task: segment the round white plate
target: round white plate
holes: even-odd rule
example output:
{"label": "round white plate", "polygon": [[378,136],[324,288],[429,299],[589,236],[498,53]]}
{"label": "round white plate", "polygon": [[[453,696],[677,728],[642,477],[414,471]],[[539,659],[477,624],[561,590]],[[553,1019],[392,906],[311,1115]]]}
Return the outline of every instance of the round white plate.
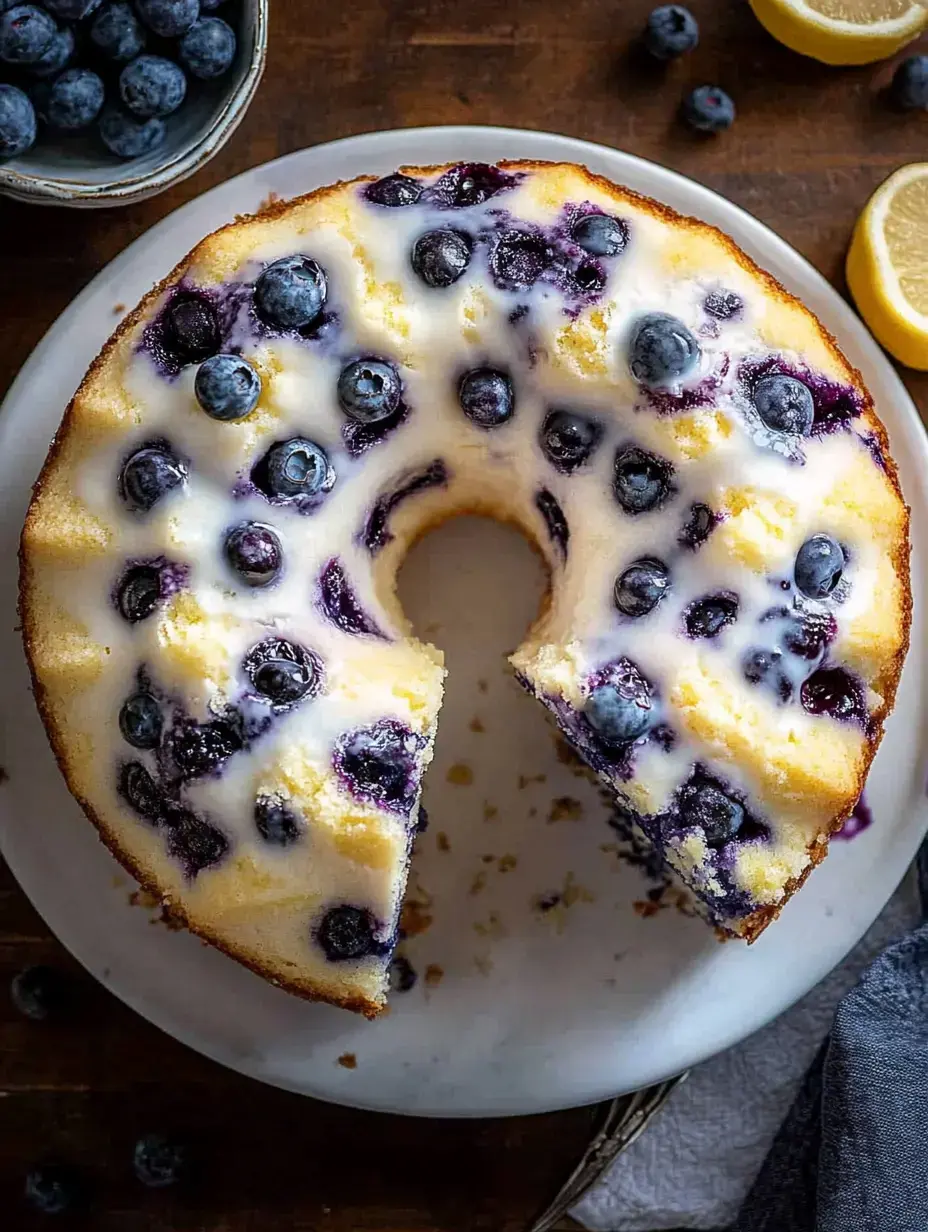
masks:
{"label": "round white plate", "polygon": [[[766,1023],[816,983],[856,942],[899,882],[926,828],[926,690],[920,687],[928,632],[921,598],[926,552],[928,449],[916,411],[889,363],[839,295],[795,252],[753,218],[697,184],[626,154],[558,136],[502,129],[436,128],[369,134],[300,152],[249,172],[189,203],[133,244],[89,285],[49,331],[11,389],[0,415],[0,660],[0,762],[10,777],[0,788],[0,840],[11,869],[51,928],[95,977],[154,1023],[216,1060],[266,1082],[346,1104],[425,1115],[524,1114],[592,1101],[661,1080],[733,1044]],[[516,534],[472,518],[453,523],[420,544],[405,569],[400,592],[418,627],[447,650],[452,683],[425,797],[433,819],[415,862],[413,893],[430,925],[405,946],[420,979],[415,990],[394,997],[390,1014],[373,1024],[341,1011],[292,999],[187,934],[152,925],[148,911],[128,903],[132,885],[103,848],[62,783],[32,703],[15,617],[17,539],[29,492],[64,407],[87,366],[124,312],[208,231],[275,194],[287,196],[364,172],[387,172],[400,164],[507,158],[569,159],[720,226],[816,311],[863,373],[890,433],[913,515],[915,622],[899,700],[867,788],[876,823],[852,842],[842,842],[757,945],[719,944],[705,924],[667,908],[646,918],[633,908],[648,888],[638,871],[617,860],[596,791],[557,758],[550,728],[538,708],[504,674],[501,655],[521,638],[542,590],[534,557]],[[539,896],[559,893],[561,904],[545,914],[532,905]]]}

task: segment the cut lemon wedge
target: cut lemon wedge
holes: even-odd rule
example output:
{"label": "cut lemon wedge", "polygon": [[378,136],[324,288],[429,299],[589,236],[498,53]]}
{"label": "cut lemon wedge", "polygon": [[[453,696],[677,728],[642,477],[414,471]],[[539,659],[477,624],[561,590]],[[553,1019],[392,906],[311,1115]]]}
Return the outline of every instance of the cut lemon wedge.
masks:
{"label": "cut lemon wedge", "polygon": [[858,219],[848,254],[846,269],[848,284],[859,311],[875,336],[898,360],[914,368],[928,370],[928,162],[904,166],[888,178],[872,196]]}
{"label": "cut lemon wedge", "polygon": [[915,0],[749,0],[758,19],[773,36],[791,49],[829,64],[863,64],[889,57],[917,36],[928,24],[928,6]]}

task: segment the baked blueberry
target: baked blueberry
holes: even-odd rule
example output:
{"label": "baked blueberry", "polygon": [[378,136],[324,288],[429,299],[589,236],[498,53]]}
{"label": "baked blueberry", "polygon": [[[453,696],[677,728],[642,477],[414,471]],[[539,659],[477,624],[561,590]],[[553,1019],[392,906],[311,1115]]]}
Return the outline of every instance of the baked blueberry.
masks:
{"label": "baked blueberry", "polygon": [[40,59],[29,68],[33,76],[40,79],[55,77],[59,73],[69,64],[73,56],[75,47],[75,39],[73,31],[70,27],[64,26],[58,30]]}
{"label": "baked blueberry", "polygon": [[125,620],[130,623],[137,623],[151,615],[157,607],[161,597],[161,572],[158,567],[151,565],[137,565],[130,568],[124,575],[117,588],[116,597],[117,608]]}
{"label": "baked blueberry", "polygon": [[136,813],[147,820],[158,822],[164,814],[165,803],[162,792],[146,768],[139,762],[129,762],[123,766],[120,772],[118,784],[119,793]]}
{"label": "baked blueberry", "polygon": [[689,127],[703,133],[718,133],[730,127],[735,120],[735,105],[730,96],[718,86],[704,85],[695,88],[684,97],[681,108],[682,118]]}
{"label": "baked blueberry", "polygon": [[167,835],[167,849],[170,856],[181,864],[187,878],[193,880],[205,869],[220,863],[229,850],[229,842],[225,835],[213,825],[186,809],[175,807],[167,810],[162,823]]}
{"label": "baked blueberry", "polygon": [[181,68],[172,61],[157,55],[140,55],[124,67],[119,78],[119,92],[123,103],[132,114],[142,119],[167,116],[180,108],[186,94],[186,78]]}
{"label": "baked blueberry", "polygon": [[188,1160],[187,1151],[184,1145],[162,1134],[154,1133],[145,1136],[138,1140],[133,1150],[133,1170],[138,1180],[148,1187],[161,1188],[173,1185],[180,1181],[186,1172]]}
{"label": "baked blueberry", "polygon": [[733,292],[722,289],[710,292],[706,296],[703,302],[704,311],[710,316],[720,321],[728,320],[737,315],[743,310],[744,305],[740,296]]}
{"label": "baked blueberry", "polygon": [[497,167],[481,163],[458,164],[443,174],[428,191],[429,198],[441,205],[452,208],[463,208],[482,203],[498,193],[515,185],[518,178],[504,172]]}
{"label": "baked blueberry", "polygon": [[164,121],[158,117],[143,121],[131,115],[122,108],[114,105],[106,105],[103,110],[99,123],[99,130],[102,141],[111,152],[118,157],[128,159],[139,157],[156,149],[164,142],[167,130]]}
{"label": "baked blueberry", "polygon": [[708,538],[717,524],[717,517],[708,506],[702,503],[693,503],[678,536],[678,542],[683,546],[694,550],[703,544]]}
{"label": "baked blueberry", "polygon": [[810,713],[817,715],[825,714],[840,721],[866,721],[867,711],[863,690],[860,680],[844,669],[836,668],[821,668],[812,674],[801,686],[800,695],[803,707]]}
{"label": "baked blueberry", "polygon": [[364,192],[367,200],[375,204],[392,208],[399,208],[415,204],[422,195],[423,187],[419,181],[399,173],[394,173],[369,184]]}
{"label": "baked blueberry", "polygon": [[782,702],[789,701],[793,694],[793,685],[789,677],[782,669],[782,652],[775,648],[755,648],[747,651],[742,660],[743,675],[749,683],[763,685],[773,690]]}
{"label": "baked blueberry", "polygon": [[299,817],[278,797],[259,797],[255,804],[254,815],[256,828],[263,839],[271,845],[283,847],[291,846],[303,836],[303,826]]}
{"label": "baked blueberry", "polygon": [[613,488],[617,501],[625,512],[633,516],[653,510],[663,503],[672,491],[671,477],[674,470],[670,463],[659,457],[635,446],[628,445],[619,448],[615,456]]}
{"label": "baked blueberry", "polygon": [[365,957],[380,948],[376,938],[376,923],[370,912],[362,908],[343,904],[329,909],[322,918],[316,930],[316,939],[328,960],[332,962],[356,960]]}
{"label": "baked blueberry", "polygon": [[183,778],[192,779],[212,773],[243,747],[244,742],[238,715],[225,719],[218,719],[201,724],[191,719],[183,719],[175,726],[170,738],[171,751],[175,762]]}
{"label": "baked blueberry", "polygon": [[802,612],[789,613],[783,634],[783,642],[787,650],[798,657],[812,661],[821,657],[829,643],[834,640],[837,633],[837,624],[831,613]]}
{"label": "baked blueberry", "polygon": [[62,974],[51,966],[35,965],[18,972],[12,979],[10,989],[12,1003],[18,1012],[32,1021],[44,1021],[58,1017],[65,1008],[68,1000],[68,986]]}
{"label": "baked blueberry", "polygon": [[35,4],[18,4],[6,11],[0,19],[0,61],[17,66],[29,66],[38,62],[47,50],[57,31],[57,25],[50,15]]}
{"label": "baked blueberry", "polygon": [[405,725],[395,720],[385,719],[371,725],[345,733],[337,740],[334,761],[337,772],[346,780],[353,794],[390,810],[406,813],[411,809],[418,787],[416,773],[420,741]]}
{"label": "baked blueberry", "polygon": [[407,958],[401,955],[395,955],[391,962],[389,970],[389,982],[391,992],[402,993],[410,991],[415,985],[417,981],[417,973]]}
{"label": "baked blueberry", "polygon": [[928,54],[909,56],[898,65],[893,75],[890,91],[893,102],[903,110],[928,109]]}
{"label": "baked blueberry", "polygon": [[283,549],[278,535],[270,526],[247,520],[228,531],[225,538],[223,548],[225,558],[230,567],[249,587],[260,588],[270,585],[278,579],[283,565]]}
{"label": "baked blueberry", "polygon": [[539,439],[540,447],[553,466],[560,472],[569,474],[589,460],[602,438],[603,432],[601,425],[591,418],[565,410],[553,410],[548,413],[543,422]]}
{"label": "baked blueberry", "polygon": [[260,376],[253,366],[240,356],[231,354],[219,354],[209,358],[198,369],[195,381],[195,395],[201,408],[214,419],[226,422],[238,420],[250,414],[256,405],[261,393],[262,385]]}
{"label": "baked blueberry", "polygon": [[560,503],[546,487],[538,490],[535,496],[535,504],[544,519],[549,536],[552,542],[558,549],[562,558],[566,560],[570,533],[569,526]]}
{"label": "baked blueberry", "polygon": [[163,715],[158,701],[148,692],[140,691],[127,698],[119,712],[119,727],[124,739],[133,747],[144,750],[156,748],[159,744],[163,725]]}
{"label": "baked blueberry", "polygon": [[182,35],[198,20],[200,7],[199,0],[135,0],[137,10],[143,22],[156,34],[164,38],[174,38]]}
{"label": "baked blueberry", "polygon": [[257,278],[254,291],[255,309],[261,320],[271,327],[282,330],[299,330],[308,327],[320,316],[327,297],[327,280],[324,272],[316,261],[304,255],[297,254],[277,260],[267,266]]}
{"label": "baked blueberry", "polygon": [[678,809],[682,823],[686,826],[698,826],[703,830],[706,841],[710,846],[719,846],[734,838],[745,824],[745,811],[743,806],[729,795],[719,786],[704,776],[698,774],[681,788],[678,795]]}
{"label": "baked blueberry", "polygon": [[628,352],[630,369],[636,381],[645,387],[660,387],[675,384],[684,378],[696,365],[700,356],[699,343],[684,323],[672,315],[655,311],[640,318],[632,330]]}
{"label": "baked blueberry", "polygon": [[187,480],[188,468],[167,446],[145,446],[130,456],[123,465],[118,482],[119,494],[126,507],[134,512],[146,513],[152,509],[156,503],[171,491],[183,485]]}
{"label": "baked blueberry", "polygon": [[358,422],[366,424],[375,423],[388,418],[396,413],[400,405],[402,386],[398,372],[392,364],[374,359],[360,359],[347,364],[340,374],[337,386],[338,401],[343,413]]}
{"label": "baked blueberry", "polygon": [[702,597],[692,602],[685,608],[683,616],[685,630],[691,638],[706,639],[714,638],[727,626],[737,619],[739,604],[737,597],[727,591]]}
{"label": "baked blueberry", "polygon": [[12,85],[0,82],[0,161],[17,157],[31,148],[35,142],[37,130],[36,116],[33,104],[23,91]]}
{"label": "baked blueberry", "polygon": [[73,1210],[80,1205],[84,1196],[83,1187],[77,1174],[69,1168],[53,1165],[45,1165],[31,1170],[26,1177],[24,1194],[27,1204],[35,1210],[48,1215],[63,1214]]}
{"label": "baked blueberry", "polygon": [[112,0],[103,6],[95,16],[89,30],[90,41],[95,49],[108,59],[118,63],[125,63],[139,55],[145,47],[145,34],[132,6],[127,0]]}
{"label": "baked blueberry", "polygon": [[104,102],[104,83],[97,73],[85,68],[74,68],[66,70],[57,77],[52,84],[44,110],[45,117],[50,127],[63,132],[75,132],[90,126],[100,113]]}
{"label": "baked blueberry", "polygon": [[214,306],[203,296],[193,292],[179,292],[173,297],[164,315],[164,342],[168,349],[183,363],[200,362],[216,354],[220,348],[220,334],[218,318]]}
{"label": "baked blueberry", "polygon": [[389,527],[390,518],[396,507],[412,496],[434,487],[447,485],[449,478],[448,469],[442,459],[435,459],[423,468],[409,472],[398,486],[386,492],[376,499],[365,520],[358,538],[371,553],[375,554],[395,538]]}
{"label": "baked blueberry", "polygon": [[606,285],[606,277],[605,272],[598,261],[590,260],[580,262],[572,272],[571,279],[576,292],[582,295],[594,295],[601,291]]}
{"label": "baked blueberry", "polygon": [[212,80],[224,74],[229,69],[235,57],[237,45],[235,32],[228,23],[218,17],[201,17],[182,38],[178,46],[178,57],[184,68],[193,76],[202,80]]}
{"label": "baked blueberry", "polygon": [[319,578],[319,602],[328,620],[344,632],[354,635],[384,638],[384,633],[370,615],[364,610],[338,558],[332,558],[325,565]]}
{"label": "baked blueberry", "polygon": [[598,213],[591,213],[583,216],[573,223],[570,234],[573,241],[590,254],[599,257],[615,256],[622,252],[628,243],[629,229],[625,222],[610,215]]}
{"label": "baked blueberry", "polygon": [[687,8],[674,4],[666,4],[653,10],[647,20],[643,37],[644,48],[655,58],[662,61],[669,61],[695,48],[698,44],[699,30],[696,20]]}
{"label": "baked blueberry", "polygon": [[636,618],[649,614],[658,604],[667,592],[670,585],[670,575],[666,565],[655,559],[645,557],[634,562],[618,576],[614,586],[614,600],[616,608],[625,615]]}
{"label": "baked blueberry", "polygon": [[411,262],[413,270],[426,285],[435,288],[446,288],[458,280],[468,267],[472,255],[473,243],[467,234],[448,228],[442,228],[424,233],[416,240],[411,253]]}
{"label": "baked blueberry", "polygon": [[629,662],[613,679],[596,687],[590,692],[583,709],[584,716],[598,738],[610,747],[617,747],[633,742],[644,734],[653,719],[650,691],[646,681]]}
{"label": "baked blueberry", "polygon": [[526,290],[532,286],[550,264],[552,255],[550,247],[542,235],[532,232],[512,229],[501,233],[492,248],[489,260],[490,271],[496,284],[503,289],[514,291]]}
{"label": "baked blueberry", "polygon": [[294,704],[307,696],[315,696],[323,685],[323,668],[317,656],[303,647],[284,638],[273,637],[264,640],[249,651],[244,660],[243,667],[257,693],[271,701],[276,708],[283,708]]}
{"label": "baked blueberry", "polygon": [[753,388],[753,402],[758,414],[767,427],[778,432],[803,436],[809,436],[814,418],[814,406],[812,396],[807,386],[796,378],[783,374],[771,374],[761,378]]}
{"label": "baked blueberry", "polygon": [[464,374],[459,385],[459,401],[465,415],[478,426],[488,429],[499,426],[511,418],[514,412],[514,395],[511,380],[505,372],[490,368],[476,368]]}
{"label": "baked blueberry", "polygon": [[794,575],[796,586],[808,598],[822,600],[832,593],[841,579],[845,565],[845,555],[840,545],[829,535],[820,533],[812,536],[803,543],[796,557]]}
{"label": "baked blueberry", "polygon": [[334,484],[336,476],[327,456],[320,446],[305,438],[297,437],[274,444],[252,473],[252,478],[258,488],[271,498],[277,500],[287,500],[316,497],[330,490]]}

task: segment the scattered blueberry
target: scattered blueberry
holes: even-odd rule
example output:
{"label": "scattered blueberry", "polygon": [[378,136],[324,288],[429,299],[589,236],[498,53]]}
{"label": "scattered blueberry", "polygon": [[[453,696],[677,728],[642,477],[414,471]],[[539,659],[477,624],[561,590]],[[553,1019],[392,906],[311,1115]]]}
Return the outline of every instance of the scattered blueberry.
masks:
{"label": "scattered blueberry", "polygon": [[890,91],[893,102],[903,110],[928,109],[928,55],[921,54],[908,57],[897,66],[893,76]]}
{"label": "scattered blueberry", "polygon": [[867,711],[863,690],[860,681],[843,668],[820,668],[802,684],[800,694],[803,706],[809,713],[828,715],[840,721],[865,720]]}
{"label": "scattered blueberry", "polygon": [[803,436],[808,436],[814,420],[814,406],[812,396],[807,386],[796,378],[781,374],[771,374],[760,379],[753,389],[753,402],[758,414],[767,427],[775,431]]}
{"label": "scattered blueberry", "polygon": [[261,378],[253,366],[240,356],[229,354],[219,354],[209,358],[199,367],[195,381],[195,394],[200,407],[214,419],[225,422],[236,421],[249,415],[257,404],[262,388]]}
{"label": "scattered blueberry", "polygon": [[167,132],[164,121],[158,118],[141,121],[119,107],[111,104],[104,107],[99,124],[100,136],[107,148],[118,157],[128,159],[139,157],[156,149],[163,143]]}
{"label": "scattered blueberry", "polygon": [[551,262],[551,250],[542,235],[527,231],[509,230],[500,234],[490,254],[489,262],[491,273],[497,285],[504,289],[513,291],[526,290],[534,284]]}
{"label": "scattered blueberry", "polygon": [[68,986],[62,974],[54,968],[43,965],[33,965],[19,972],[12,979],[10,988],[12,1003],[19,1013],[32,1021],[43,1021],[56,1018],[65,1009],[68,998]]}
{"label": "scattered blueberry", "polygon": [[135,1146],[133,1154],[133,1169],[138,1180],[148,1187],[159,1188],[171,1186],[183,1179],[188,1167],[188,1154],[184,1145],[161,1134],[150,1134],[139,1139]]}
{"label": "scattered blueberry", "polygon": [[36,115],[32,102],[23,91],[10,84],[0,83],[0,161],[17,157],[30,149],[35,141],[37,129]]}
{"label": "scattered blueberry", "polygon": [[181,39],[178,49],[178,56],[181,63],[192,76],[202,80],[211,80],[224,74],[232,64],[237,48],[236,36],[231,26],[222,19],[214,17],[201,17]]}
{"label": "scattered blueberry", "polygon": [[553,410],[546,415],[541,429],[539,441],[542,450],[555,469],[566,474],[570,474],[589,460],[602,438],[603,430],[600,424],[585,416],[565,410]]}
{"label": "scattered blueberry", "polygon": [[130,762],[123,766],[119,776],[118,791],[134,811],[146,820],[156,822],[160,820],[164,814],[165,804],[161,791],[146,768],[140,762]]}
{"label": "scattered blueberry", "polygon": [[470,261],[473,247],[470,237],[461,232],[446,228],[425,232],[416,240],[411,253],[411,262],[413,270],[426,285],[435,288],[446,288],[459,279],[467,268]]}
{"label": "scattered blueberry", "polygon": [[717,785],[703,776],[698,775],[680,789],[678,800],[679,814],[684,825],[701,827],[709,846],[719,846],[734,838],[745,824],[745,812],[743,806],[727,794]]}
{"label": "scattered blueberry", "polygon": [[200,4],[198,0],[135,0],[137,10],[143,22],[156,34],[165,38],[174,38],[185,34],[199,17]]}
{"label": "scattered blueberry", "polygon": [[180,292],[174,296],[167,309],[164,318],[164,332],[165,344],[183,363],[200,362],[216,354],[220,348],[220,334],[217,314],[211,303],[203,296],[193,292]]}
{"label": "scattered blueberry", "polygon": [[364,192],[367,200],[378,205],[394,208],[412,205],[418,201],[423,191],[423,187],[417,180],[399,173],[394,173],[369,184]]}
{"label": "scattered blueberry", "polygon": [[181,863],[188,879],[193,880],[205,869],[217,865],[229,851],[229,841],[222,832],[187,809],[175,807],[167,811],[162,822],[167,834],[167,848],[170,856]]}
{"label": "scattered blueberry", "polygon": [[652,716],[650,691],[643,677],[631,664],[627,665],[616,678],[593,689],[590,694],[583,709],[584,716],[597,736],[607,745],[616,747],[630,743],[642,736],[650,724]]}
{"label": "scattered blueberry", "polygon": [[306,696],[315,696],[323,685],[323,669],[318,657],[303,647],[283,638],[273,637],[265,640],[251,649],[244,659],[243,666],[257,693],[267,698],[277,707],[291,706]]}
{"label": "scattered blueberry", "polygon": [[537,491],[535,497],[535,504],[544,519],[549,536],[559,551],[562,559],[566,559],[570,534],[569,525],[560,504],[554,495],[545,487]]}
{"label": "scattered blueberry", "polygon": [[672,3],[655,8],[648,17],[643,37],[644,48],[655,58],[662,61],[669,61],[695,48],[698,44],[699,30],[696,20],[686,8]]}
{"label": "scattered blueberry", "polygon": [[299,330],[311,325],[321,313],[327,296],[327,283],[325,273],[314,259],[298,254],[280,259],[267,266],[255,282],[254,297],[257,314],[267,324],[280,330]]}
{"label": "scattered blueberry", "polygon": [[684,624],[687,634],[693,638],[715,638],[722,629],[736,620],[739,608],[738,599],[730,593],[723,592],[705,596],[690,603],[683,612]]}
{"label": "scattered blueberry", "polygon": [[18,4],[6,11],[0,19],[0,60],[16,66],[29,66],[38,63],[47,50],[57,31],[57,25],[49,14],[35,4]]}
{"label": "scattered blueberry", "polygon": [[682,102],[681,113],[687,125],[697,131],[705,133],[717,133],[731,127],[735,118],[735,106],[730,96],[718,86],[704,85],[696,88],[686,95]]}
{"label": "scattered blueberry", "polygon": [[845,555],[840,545],[830,536],[820,533],[812,536],[804,542],[797,554],[794,574],[797,587],[808,598],[820,600],[831,594],[841,579],[845,564]]}
{"label": "scattered blueberry", "polygon": [[119,727],[125,741],[137,749],[145,750],[157,748],[160,742],[163,723],[163,715],[158,701],[149,693],[143,691],[132,695],[124,703],[119,714]]}
{"label": "scattered blueberry", "polygon": [[96,10],[100,6],[101,0],[43,0],[42,6],[61,21],[72,22],[79,22]]}
{"label": "scattered blueberry", "polygon": [[82,1202],[83,1188],[76,1173],[69,1169],[59,1166],[47,1165],[31,1170],[26,1177],[24,1193],[26,1202],[35,1210],[47,1215],[57,1215],[71,1211]]}
{"label": "scattered blueberry", "polygon": [[777,649],[756,648],[746,652],[742,660],[742,668],[745,679],[752,684],[763,684],[773,690],[782,702],[790,701],[793,693],[793,684],[780,665],[782,661],[782,652]]}
{"label": "scattered blueberry", "polygon": [[147,513],[163,497],[186,482],[188,467],[165,446],[148,446],[138,450],[127,459],[119,475],[118,487],[120,496],[127,508],[134,512]]}
{"label": "scattered blueberry", "polygon": [[648,387],[660,387],[677,383],[694,368],[700,357],[699,343],[684,323],[674,316],[660,311],[643,316],[634,327],[629,344],[629,366],[636,382]]}
{"label": "scattered blueberry", "polygon": [[45,109],[46,118],[50,127],[63,132],[74,132],[89,127],[99,115],[104,103],[104,83],[98,74],[86,68],[72,68],[63,72],[52,83]]}
{"label": "scattered blueberry", "polygon": [[384,719],[370,726],[357,729],[344,734],[337,741],[335,753],[335,769],[347,780],[354,795],[394,811],[408,812],[414,801],[417,789],[415,774],[420,744],[419,739],[407,728],[397,720]]}
{"label": "scattered blueberry", "polygon": [[191,779],[211,773],[242,748],[244,743],[237,717],[229,719],[220,719],[201,724],[191,719],[180,720],[171,735],[171,750],[175,762],[184,779]]}
{"label": "scattered blueberry", "polygon": [[297,437],[274,445],[252,472],[252,478],[258,488],[272,499],[283,500],[314,497],[331,489],[335,482],[336,476],[327,456],[320,446],[305,438]]}
{"label": "scattered blueberry", "polygon": [[489,368],[476,368],[464,374],[459,384],[459,398],[462,409],[467,417],[478,426],[486,429],[499,426],[511,418],[514,412],[514,395],[511,380],[505,372]]}
{"label": "scattered blueberry", "polygon": [[316,938],[328,960],[333,962],[355,960],[364,957],[379,948],[375,938],[376,924],[370,912],[358,907],[344,905],[329,909],[323,917],[316,931]]}
{"label": "scattered blueberry", "polygon": [[672,467],[670,463],[638,447],[629,445],[619,448],[615,456],[613,489],[617,500],[625,512],[633,516],[650,511],[664,502],[672,490]]}
{"label": "scattered blueberry", "polygon": [[654,559],[645,557],[632,563],[616,580],[614,588],[614,599],[616,608],[627,616],[637,618],[649,614],[658,604],[667,592],[670,585],[670,575],[666,565]]}
{"label": "scattered blueberry", "polygon": [[132,6],[125,0],[109,0],[95,16],[89,31],[90,41],[97,50],[108,59],[118,63],[128,62],[140,54],[145,47],[145,34]]}
{"label": "scattered blueberry", "polygon": [[287,847],[300,840],[304,831],[302,823],[296,814],[279,798],[259,797],[255,804],[254,815],[256,828],[263,839],[274,846]]}
{"label": "scattered blueberry", "polygon": [[134,115],[142,119],[167,116],[179,108],[186,94],[186,78],[181,68],[172,61],[160,56],[147,54],[138,56],[123,68],[119,80],[119,92],[124,105]]}
{"label": "scattered blueberry", "polygon": [[362,359],[350,363],[344,367],[338,379],[337,394],[339,404],[343,412],[356,421],[367,424],[378,422],[394,415],[399,408],[402,390],[399,374],[392,364],[372,359]]}
{"label": "scattered blueberry", "polygon": [[279,536],[270,526],[247,520],[229,530],[224,538],[223,553],[230,568],[250,588],[264,588],[279,579],[283,563],[283,550]]}
{"label": "scattered blueberry", "polygon": [[740,296],[733,292],[725,290],[716,290],[708,293],[703,302],[703,308],[707,314],[720,321],[728,320],[737,315],[743,310],[744,304]]}
{"label": "scattered blueberry", "polygon": [[628,243],[629,231],[627,224],[621,220],[605,214],[593,213],[583,216],[574,223],[571,229],[571,237],[579,246],[592,255],[600,257],[615,256],[622,252]]}
{"label": "scattered blueberry", "polygon": [[32,75],[40,79],[53,77],[60,72],[70,63],[75,47],[74,33],[70,27],[64,26],[58,30],[42,56],[31,68]]}
{"label": "scattered blueberry", "polygon": [[410,991],[415,985],[417,981],[417,974],[408,959],[401,955],[395,955],[391,962],[389,970],[389,983],[391,992],[404,993]]}
{"label": "scattered blueberry", "polygon": [[130,568],[123,577],[117,589],[116,601],[119,612],[128,623],[137,623],[151,615],[157,607],[161,597],[161,570],[155,566],[147,565],[138,565]]}
{"label": "scattered blueberry", "polygon": [[717,524],[717,519],[710,507],[702,503],[694,503],[690,508],[685,521],[678,536],[678,541],[682,546],[694,550],[703,544],[708,538]]}

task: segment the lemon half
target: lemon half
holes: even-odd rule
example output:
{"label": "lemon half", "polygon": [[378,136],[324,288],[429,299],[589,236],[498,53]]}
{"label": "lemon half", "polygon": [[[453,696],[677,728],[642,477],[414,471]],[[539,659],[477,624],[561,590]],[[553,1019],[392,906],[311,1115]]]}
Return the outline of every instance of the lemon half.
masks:
{"label": "lemon half", "polygon": [[915,0],[749,0],[758,19],[773,36],[791,49],[829,64],[863,64],[892,56],[928,26],[928,6]]}

